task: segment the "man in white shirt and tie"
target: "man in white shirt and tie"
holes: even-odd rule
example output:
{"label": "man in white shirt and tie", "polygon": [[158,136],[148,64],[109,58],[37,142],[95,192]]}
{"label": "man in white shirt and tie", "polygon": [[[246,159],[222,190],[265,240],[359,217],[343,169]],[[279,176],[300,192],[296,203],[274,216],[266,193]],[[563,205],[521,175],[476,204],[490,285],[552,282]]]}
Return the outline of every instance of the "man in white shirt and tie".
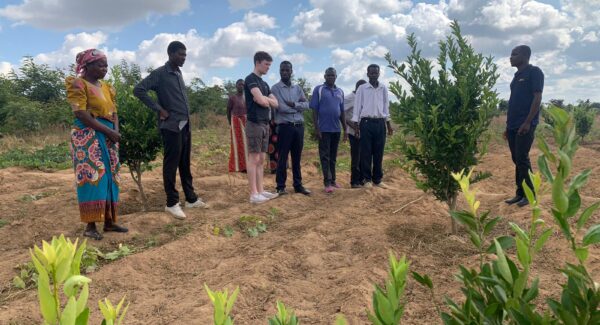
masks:
{"label": "man in white shirt and tie", "polygon": [[386,127],[387,129],[387,135],[391,136],[393,132],[390,121],[388,91],[386,86],[378,82],[380,71],[380,67],[375,64],[370,64],[367,69],[367,75],[369,82],[360,86],[356,91],[353,116],[352,121],[359,124],[360,148],[360,169],[363,185],[368,188],[373,186],[386,187],[382,182],[383,172],[382,168],[383,156],[386,138]]}

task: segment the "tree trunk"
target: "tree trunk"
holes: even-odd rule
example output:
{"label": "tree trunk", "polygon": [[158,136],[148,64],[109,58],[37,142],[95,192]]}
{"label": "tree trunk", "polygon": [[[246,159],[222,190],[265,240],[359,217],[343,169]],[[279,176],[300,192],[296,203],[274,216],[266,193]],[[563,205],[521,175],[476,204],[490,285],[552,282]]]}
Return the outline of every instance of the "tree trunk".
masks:
{"label": "tree trunk", "polygon": [[[454,211],[456,208],[456,204],[457,198],[456,194],[449,199],[447,203],[449,208],[449,211]],[[456,221],[451,217],[452,234],[456,235],[457,233],[457,228]]]}
{"label": "tree trunk", "polygon": [[[140,192],[141,197],[142,201],[142,212],[148,211],[147,210],[147,198],[144,192],[143,185],[141,180],[142,172],[141,168],[141,164],[129,164],[129,168],[132,179],[133,179],[137,185]],[[134,173],[135,170],[135,175]]]}

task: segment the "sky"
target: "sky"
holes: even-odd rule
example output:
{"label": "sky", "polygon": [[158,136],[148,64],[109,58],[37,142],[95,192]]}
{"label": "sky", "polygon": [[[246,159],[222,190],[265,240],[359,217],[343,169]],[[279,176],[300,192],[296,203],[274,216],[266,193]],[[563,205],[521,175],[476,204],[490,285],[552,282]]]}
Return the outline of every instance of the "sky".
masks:
{"label": "sky", "polygon": [[434,59],[438,54],[437,42],[448,34],[450,21],[456,20],[475,49],[486,56],[493,56],[500,75],[496,89],[501,98],[508,98],[510,82],[516,70],[509,65],[508,57],[512,48],[521,44],[531,45],[532,53],[531,63],[540,67],[545,75],[544,102],[554,98],[574,102],[580,98],[600,102],[600,0],[451,0],[429,1],[401,0],[222,0],[102,0],[0,0],[0,74],[19,69],[23,56],[33,56],[36,62],[63,69],[74,63],[76,53],[88,48],[100,48],[108,54],[109,64],[118,64],[122,59],[139,64],[143,69],[163,65],[167,59],[166,48],[169,42],[180,39],[187,46],[188,58],[182,70],[186,81],[198,77],[208,85],[221,84],[225,81],[243,78],[253,70],[252,55],[260,49],[269,52],[274,58],[273,66],[265,79],[271,85],[279,81],[278,66],[282,60],[292,61],[296,78],[305,77],[312,86],[322,83],[325,69],[332,66],[338,71],[337,84],[347,92],[353,90],[355,81],[366,78],[366,67],[373,62],[383,67],[381,79],[385,84],[398,79],[386,65],[384,55],[389,51],[397,61],[403,61],[408,53],[406,38],[411,33],[415,34],[423,54]]}

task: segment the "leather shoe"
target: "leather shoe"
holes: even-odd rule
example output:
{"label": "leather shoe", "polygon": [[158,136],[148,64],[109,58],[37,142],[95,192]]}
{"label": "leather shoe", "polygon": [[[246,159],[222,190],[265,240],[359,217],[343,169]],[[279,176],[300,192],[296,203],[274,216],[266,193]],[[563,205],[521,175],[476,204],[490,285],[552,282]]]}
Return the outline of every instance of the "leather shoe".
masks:
{"label": "leather shoe", "polygon": [[306,195],[310,195],[311,193],[311,191],[302,186],[302,187],[295,188],[295,192],[298,193],[300,193]]}
{"label": "leather shoe", "polygon": [[277,189],[277,191],[276,191],[279,196],[285,195],[289,193],[283,188],[281,189]]}
{"label": "leather shoe", "polygon": [[522,200],[523,198],[522,196],[518,196],[518,195],[510,199],[505,200],[504,202],[510,205],[518,202]]}
{"label": "leather shoe", "polygon": [[529,202],[527,198],[523,197],[520,201],[515,204],[519,207],[523,207],[530,204],[529,203]]}

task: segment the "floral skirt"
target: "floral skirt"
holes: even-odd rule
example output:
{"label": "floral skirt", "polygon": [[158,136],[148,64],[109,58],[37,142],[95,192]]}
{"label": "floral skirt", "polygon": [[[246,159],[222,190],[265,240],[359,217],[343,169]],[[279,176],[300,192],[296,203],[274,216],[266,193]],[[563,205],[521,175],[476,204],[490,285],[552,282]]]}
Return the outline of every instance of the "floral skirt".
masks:
{"label": "floral skirt", "polygon": [[[117,222],[117,208],[119,197],[119,170],[120,166],[118,152],[118,143],[113,143],[104,134],[84,125],[80,120],[76,118],[71,133],[71,150],[75,175],[81,221],[86,223],[106,221],[107,219]],[[96,120],[112,129],[114,128],[113,122],[103,119]]]}

